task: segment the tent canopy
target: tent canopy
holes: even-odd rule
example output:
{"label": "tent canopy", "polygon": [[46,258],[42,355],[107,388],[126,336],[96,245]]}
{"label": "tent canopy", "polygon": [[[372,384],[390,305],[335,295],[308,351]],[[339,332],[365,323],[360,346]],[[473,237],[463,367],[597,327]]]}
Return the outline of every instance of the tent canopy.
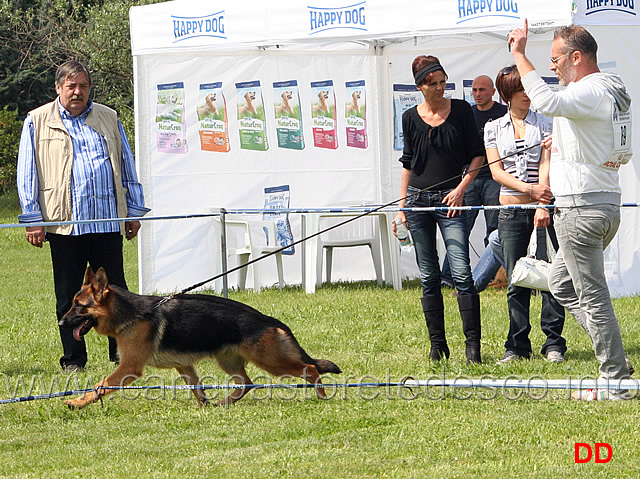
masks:
{"label": "tent canopy", "polygon": [[[455,2],[389,2],[384,0],[296,2],[246,0],[242,2],[181,0],[131,8],[130,12],[136,107],[136,156],[146,199],[155,216],[208,212],[210,207],[263,208],[266,189],[288,184],[291,208],[310,208],[349,202],[388,202],[399,197],[400,167],[398,163],[396,85],[412,85],[411,63],[416,54],[438,55],[448,74],[452,97],[470,99],[465,85],[481,73],[494,78],[498,70],[513,61],[506,45],[506,32],[528,20],[531,32],[527,54],[543,75],[553,76],[547,69],[553,28],[573,22],[587,26],[598,40],[601,69],[621,74],[631,94],[640,90],[639,64],[629,57],[629,51],[639,51],[638,19],[633,2],[588,0],[459,0]],[[209,219],[147,222],[140,234],[140,288],[143,293],[175,291],[212,276],[217,268],[218,240]],[[640,277],[632,273],[640,264],[635,235],[640,219],[636,208],[624,208],[619,235],[605,255],[609,284],[614,295],[640,293]],[[293,85],[298,97],[299,145],[283,145],[278,115],[282,85]],[[217,93],[217,109],[227,113],[222,122],[227,139],[214,138],[221,148],[204,147],[202,130],[205,92]],[[319,85],[328,85],[335,98],[335,127],[326,141],[318,137],[316,114]],[[342,261],[337,253],[334,277],[345,279],[373,278],[373,269],[358,263],[352,253]],[[633,163],[620,170],[624,202],[638,201],[638,169]],[[364,127],[354,133],[347,116],[354,85],[361,85]],[[285,257],[285,279],[288,284],[301,282],[300,253]],[[243,97],[248,93],[258,93],[260,122],[247,122]],[[402,254],[406,276],[416,274],[413,255]],[[289,215],[294,238],[300,239],[300,217]],[[180,137],[167,143],[162,128],[180,130]],[[266,278],[267,285],[275,283],[275,271]],[[170,102],[180,109],[166,112]],[[485,229],[480,216],[475,228]],[[484,248],[472,238],[478,251]]]}

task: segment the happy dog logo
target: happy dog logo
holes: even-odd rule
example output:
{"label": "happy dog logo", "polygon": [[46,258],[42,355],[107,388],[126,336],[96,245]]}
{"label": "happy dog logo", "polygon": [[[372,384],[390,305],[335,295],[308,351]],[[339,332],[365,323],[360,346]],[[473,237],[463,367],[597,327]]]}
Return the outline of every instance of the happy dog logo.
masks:
{"label": "happy dog logo", "polygon": [[586,0],[585,7],[585,15],[589,15],[609,11],[613,11],[632,15],[636,15],[635,8],[635,0]]}
{"label": "happy dog logo", "polygon": [[518,4],[516,0],[458,0],[458,19],[457,24],[471,20],[490,16],[492,17],[499,16],[519,19],[518,8]]}
{"label": "happy dog logo", "polygon": [[343,28],[367,31],[366,22],[366,1],[347,6],[334,8],[307,6],[310,16],[310,35],[333,29]]}
{"label": "happy dog logo", "polygon": [[174,43],[188,39],[198,37],[212,37],[216,38],[227,39],[224,26],[225,10],[205,16],[191,17],[172,16],[173,26]]}

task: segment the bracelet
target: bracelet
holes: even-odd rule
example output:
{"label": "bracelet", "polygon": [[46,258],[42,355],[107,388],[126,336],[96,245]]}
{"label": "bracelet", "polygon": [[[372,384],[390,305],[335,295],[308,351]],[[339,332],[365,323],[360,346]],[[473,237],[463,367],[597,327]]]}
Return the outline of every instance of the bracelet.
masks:
{"label": "bracelet", "polygon": [[530,185],[529,193],[530,199],[533,199],[532,194],[533,189],[533,185],[534,184]]}

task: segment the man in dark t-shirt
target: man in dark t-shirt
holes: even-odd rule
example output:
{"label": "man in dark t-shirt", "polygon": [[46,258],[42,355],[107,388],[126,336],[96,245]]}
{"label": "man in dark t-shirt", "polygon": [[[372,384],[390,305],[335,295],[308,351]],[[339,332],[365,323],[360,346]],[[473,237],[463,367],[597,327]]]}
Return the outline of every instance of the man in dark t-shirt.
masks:
{"label": "man in dark t-shirt", "polygon": [[[489,76],[482,75],[475,78],[472,83],[472,95],[476,103],[472,108],[480,135],[484,140],[484,126],[487,122],[504,116],[507,112],[507,107],[494,101],[493,97],[496,91],[493,82]],[[499,201],[500,185],[493,179],[485,157],[484,165],[478,172],[476,177],[465,193],[465,206],[498,205]],[[486,228],[484,240],[485,248],[488,244],[490,233],[498,228],[498,210],[483,210]],[[453,286],[448,261],[445,256],[441,276],[442,283],[448,286]],[[473,228],[478,214],[478,210],[470,210],[466,212],[467,228],[469,235]]]}
{"label": "man in dark t-shirt", "polygon": [[[472,94],[476,103],[472,108],[481,137],[484,139],[484,126],[487,121],[503,117],[507,112],[507,106],[492,101],[496,90],[490,77],[482,75],[473,80],[472,87]],[[500,185],[493,179],[486,161],[471,185],[467,190],[465,196],[465,204],[473,206],[488,205],[499,205],[499,199]],[[498,210],[484,210],[486,229],[484,241],[487,247],[489,234],[498,227]],[[473,209],[467,217],[468,232],[472,229],[479,211]]]}

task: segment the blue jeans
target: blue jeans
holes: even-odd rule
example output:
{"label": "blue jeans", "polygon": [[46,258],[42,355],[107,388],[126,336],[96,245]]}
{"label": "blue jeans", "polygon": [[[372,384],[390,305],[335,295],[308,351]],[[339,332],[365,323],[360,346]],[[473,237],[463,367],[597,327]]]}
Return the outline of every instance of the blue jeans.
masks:
{"label": "blue jeans", "polygon": [[[464,204],[468,206],[499,205],[500,184],[491,178],[475,178],[465,193],[464,200]],[[485,247],[489,244],[489,235],[498,228],[498,216],[499,210],[491,210],[483,210],[486,225],[484,241]],[[465,212],[466,216],[467,237],[469,236],[473,228],[480,210],[470,210]],[[448,283],[452,282],[448,256],[449,255],[445,255],[442,268],[441,279]]]}
{"label": "blue jeans", "polygon": [[[447,211],[412,212],[407,211],[406,216],[413,240],[418,267],[424,295],[441,295],[440,269],[437,251],[436,226],[440,229],[450,261],[454,284],[460,294],[476,294],[470,267],[465,212],[447,219]],[[446,207],[442,200],[449,191],[421,192],[417,189],[409,186],[409,196],[405,205],[407,208],[416,207]]]}
{"label": "blue jeans", "polygon": [[[535,210],[531,209],[502,209],[499,214],[499,233],[505,262],[507,277],[510,284],[513,269],[517,260],[526,255],[531,235],[534,229],[533,223]],[[529,335],[531,328],[529,317],[531,290],[509,284],[507,295],[510,323],[509,331],[505,345],[506,350],[528,358],[532,350]],[[566,349],[566,342],[562,335],[565,316],[564,309],[553,296],[550,292],[542,291],[541,329],[548,338],[541,348],[542,355],[554,349],[563,353]],[[538,237],[538,250],[535,254],[538,258],[547,260],[546,243],[546,236]],[[553,244],[555,237],[552,224],[548,228]],[[539,228],[538,233],[544,234],[544,230]]]}
{"label": "blue jeans", "polygon": [[[486,178],[476,178],[465,192],[464,203],[469,206],[494,205],[499,205],[500,184],[491,178]],[[498,228],[498,220],[499,210],[491,209],[493,210],[483,210],[485,221],[486,229],[484,241],[486,247],[489,242],[489,237],[490,233]],[[467,225],[469,233],[472,230],[479,212],[478,210],[470,210],[467,215]]]}
{"label": "blue jeans", "polygon": [[558,299],[576,318],[589,335],[592,341],[596,357],[600,363],[600,378],[605,379],[625,379],[629,377],[619,325],[613,308],[606,280],[604,265],[604,250],[615,236],[620,222],[620,209],[618,205],[602,204],[569,208],[557,208],[556,221],[560,249],[552,265],[549,281],[551,289]]}
{"label": "blue jeans", "polygon": [[484,291],[488,285],[495,277],[500,267],[506,267],[505,266],[499,234],[499,230],[495,229],[489,236],[489,243],[479,261],[476,265],[472,272],[475,285],[478,292]]}

